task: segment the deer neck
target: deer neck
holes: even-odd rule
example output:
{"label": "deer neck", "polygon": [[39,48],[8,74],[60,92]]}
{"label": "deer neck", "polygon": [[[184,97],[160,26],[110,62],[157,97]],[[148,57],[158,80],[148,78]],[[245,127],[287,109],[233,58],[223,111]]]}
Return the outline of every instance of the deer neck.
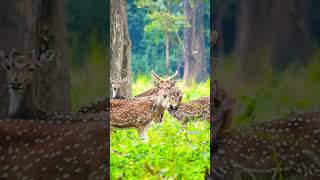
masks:
{"label": "deer neck", "polygon": [[23,91],[19,91],[12,89],[9,90],[10,97],[9,100],[10,100],[9,105],[9,112],[8,114],[10,118],[28,118],[34,116],[36,111],[35,95],[32,88],[30,87],[25,87],[27,88]]}
{"label": "deer neck", "polygon": [[163,96],[161,96],[157,98],[151,106],[151,114],[153,118],[159,118],[164,112],[167,106],[168,101],[167,100],[163,100],[162,97]]}

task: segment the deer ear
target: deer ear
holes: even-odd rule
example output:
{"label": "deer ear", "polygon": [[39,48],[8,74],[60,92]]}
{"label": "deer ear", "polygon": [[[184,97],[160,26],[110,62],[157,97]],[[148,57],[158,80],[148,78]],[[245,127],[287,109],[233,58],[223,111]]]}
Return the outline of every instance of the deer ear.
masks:
{"label": "deer ear", "polygon": [[16,56],[18,55],[18,51],[14,48],[13,48],[10,53],[9,58],[10,60]]}
{"label": "deer ear", "polygon": [[6,56],[4,51],[0,49],[0,60],[3,67],[8,70],[10,69],[10,64],[9,66],[8,58]]}
{"label": "deer ear", "polygon": [[178,77],[178,71],[176,71],[175,74],[168,78],[168,80],[169,80],[171,85],[174,86],[176,85]]}
{"label": "deer ear", "polygon": [[39,63],[41,64],[45,64],[44,63],[52,61],[55,57],[56,56],[56,52],[53,50],[48,50],[46,51],[40,55]]}

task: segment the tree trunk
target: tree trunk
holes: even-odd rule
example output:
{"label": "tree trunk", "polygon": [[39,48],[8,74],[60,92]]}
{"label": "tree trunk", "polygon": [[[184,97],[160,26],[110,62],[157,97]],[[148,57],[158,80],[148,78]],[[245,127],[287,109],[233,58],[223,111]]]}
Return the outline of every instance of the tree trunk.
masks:
{"label": "tree trunk", "polygon": [[42,0],[40,8],[40,17],[38,17],[37,23],[37,44],[36,44],[39,54],[43,52],[48,49],[53,49],[56,51],[57,55],[54,62],[49,65],[45,66],[41,71],[41,75],[38,81],[39,93],[37,94],[39,101],[39,105],[45,109],[52,111],[57,111],[66,113],[71,111],[70,85],[69,66],[68,57],[67,34],[66,26],[65,9],[65,0],[57,0],[53,1],[49,0]]}
{"label": "tree trunk", "polygon": [[166,41],[165,45],[166,51],[165,61],[166,75],[169,76],[170,61],[169,57],[170,59],[169,52],[169,41],[170,43],[169,36],[169,32],[165,32],[165,43]]}
{"label": "tree trunk", "polygon": [[[14,1],[4,0],[0,8],[0,40],[1,38],[0,48],[9,53],[12,48],[15,48],[19,50],[28,50],[35,49],[38,55],[44,50],[40,50],[40,43],[42,42],[40,32],[45,32],[39,29],[48,24],[50,24],[48,33],[52,33],[52,37],[46,42],[47,46],[45,47],[55,48],[57,56],[54,63],[50,63],[47,68],[38,73],[40,77],[38,83],[39,89],[36,89],[36,94],[38,98],[40,106],[45,109],[51,111],[69,111],[70,109],[69,79],[66,42],[65,39],[66,35],[64,19],[64,1],[62,0],[53,1],[43,0],[18,0]],[[0,67],[0,117],[4,117],[7,115],[8,107],[8,92],[4,69]],[[46,1],[51,2],[51,5],[46,5]],[[45,13],[44,8],[49,12]],[[41,18],[45,16],[47,18]]]}
{"label": "tree trunk", "polygon": [[192,7],[189,0],[185,0],[184,3],[185,12],[185,16],[187,20],[191,26],[185,30],[184,38],[185,42],[184,59],[184,78],[186,85],[190,85],[191,82],[194,81],[198,82],[206,79],[207,77],[205,65],[204,60],[205,62],[204,53],[204,25],[203,21],[204,13],[201,9],[203,4],[203,0],[194,0],[193,2],[194,6]]}
{"label": "tree trunk", "polygon": [[120,89],[120,96],[130,97],[132,96],[131,89],[132,91],[131,76],[131,43],[128,30],[127,4],[125,0],[111,0],[111,22],[110,26],[111,30],[111,58],[110,65],[111,69],[110,73],[110,77],[120,77],[124,75],[128,77],[127,85]]}
{"label": "tree trunk", "polygon": [[245,80],[257,80],[259,72],[264,72],[266,64],[274,64],[276,68],[280,68],[281,69],[292,63],[304,64],[309,57],[311,46],[311,42],[306,18],[307,2],[295,0],[291,1],[287,0],[283,1],[279,1],[275,0],[269,1],[244,0],[240,2],[240,10],[238,18],[238,26],[235,50],[235,56],[239,64],[238,75]]}

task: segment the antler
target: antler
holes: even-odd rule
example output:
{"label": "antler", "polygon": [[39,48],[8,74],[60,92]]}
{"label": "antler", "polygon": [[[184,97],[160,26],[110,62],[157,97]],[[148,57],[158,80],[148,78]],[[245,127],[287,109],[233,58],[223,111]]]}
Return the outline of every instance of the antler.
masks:
{"label": "antler", "polygon": [[151,71],[151,75],[155,78],[160,81],[164,79],[159,76],[153,71]]}
{"label": "antler", "polygon": [[168,79],[169,81],[175,78],[177,78],[178,74],[178,71],[176,71],[174,75],[170,76]]}

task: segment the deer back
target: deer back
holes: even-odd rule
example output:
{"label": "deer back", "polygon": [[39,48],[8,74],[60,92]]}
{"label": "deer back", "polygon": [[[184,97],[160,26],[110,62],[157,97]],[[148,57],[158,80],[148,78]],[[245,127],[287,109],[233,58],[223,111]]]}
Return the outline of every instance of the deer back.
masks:
{"label": "deer back", "polygon": [[320,154],[320,113],[308,113],[294,116],[288,119],[280,119],[256,125],[247,129],[238,130],[234,130],[223,134],[218,137],[212,150],[212,159],[211,174],[217,179],[230,179],[244,173],[249,174],[269,174],[271,176],[280,173],[291,175],[300,175],[306,177],[320,177],[320,164],[318,158]]}

